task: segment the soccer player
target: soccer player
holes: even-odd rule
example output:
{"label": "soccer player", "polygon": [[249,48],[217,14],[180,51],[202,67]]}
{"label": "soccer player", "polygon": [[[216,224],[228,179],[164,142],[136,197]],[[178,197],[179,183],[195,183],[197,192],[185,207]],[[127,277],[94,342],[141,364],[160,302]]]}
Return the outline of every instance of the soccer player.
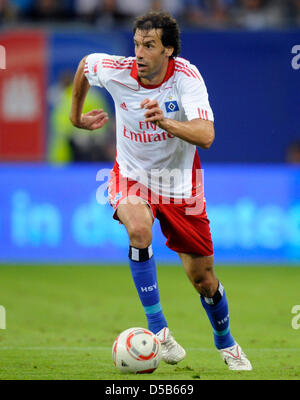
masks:
{"label": "soccer player", "polygon": [[212,327],[215,345],[230,370],[249,370],[253,367],[231,334],[229,324],[228,304],[224,288],[215,275],[213,264],[213,248],[205,204],[199,158],[196,145],[208,150],[214,139],[214,119],[204,81],[197,68],[188,61],[178,56],[180,49],[180,34],[178,24],[169,14],[161,12],[150,12],[134,20],[134,35],[135,57],[114,56],[102,53],[90,54],[81,60],[74,78],[73,97],[70,119],[74,126],[90,130],[102,128],[109,118],[104,110],[93,110],[85,114],[82,113],[84,101],[90,86],[104,87],[112,96],[115,104],[117,144],[116,158],[109,184],[109,200],[115,211],[113,217],[125,225],[129,238],[129,262],[131,273],[148,321],[148,328],[158,336],[161,342],[164,362],[175,364],[185,358],[186,353],[171,334],[160,301],[155,262],[152,247],[152,227],[155,217],[160,221],[161,229],[167,239],[166,245],[177,253],[181,259],[187,275],[199,295]]}

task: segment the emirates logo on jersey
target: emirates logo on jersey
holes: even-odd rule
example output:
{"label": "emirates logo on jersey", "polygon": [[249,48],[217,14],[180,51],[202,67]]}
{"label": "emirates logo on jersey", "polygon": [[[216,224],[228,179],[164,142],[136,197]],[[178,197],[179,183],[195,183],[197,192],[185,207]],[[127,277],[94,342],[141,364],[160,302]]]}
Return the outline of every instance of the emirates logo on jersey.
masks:
{"label": "emirates logo on jersey", "polygon": [[123,132],[123,137],[135,142],[146,143],[159,142],[174,138],[175,136],[169,133],[170,132],[152,133],[148,133],[144,130],[141,132],[135,132],[131,130],[124,125]]}
{"label": "emirates logo on jersey", "polygon": [[121,105],[120,103],[120,106],[123,110],[128,111],[128,110],[127,106],[125,102],[124,101]]}

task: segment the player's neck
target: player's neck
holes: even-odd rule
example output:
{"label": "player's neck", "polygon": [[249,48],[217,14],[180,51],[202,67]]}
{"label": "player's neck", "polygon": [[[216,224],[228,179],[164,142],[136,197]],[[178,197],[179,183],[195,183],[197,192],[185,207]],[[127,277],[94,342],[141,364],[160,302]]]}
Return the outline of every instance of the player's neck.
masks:
{"label": "player's neck", "polygon": [[165,76],[166,76],[169,64],[169,60],[167,60],[167,61],[162,67],[160,71],[153,76],[149,76],[148,78],[139,78],[142,84],[148,86],[156,86],[161,84],[164,80]]}

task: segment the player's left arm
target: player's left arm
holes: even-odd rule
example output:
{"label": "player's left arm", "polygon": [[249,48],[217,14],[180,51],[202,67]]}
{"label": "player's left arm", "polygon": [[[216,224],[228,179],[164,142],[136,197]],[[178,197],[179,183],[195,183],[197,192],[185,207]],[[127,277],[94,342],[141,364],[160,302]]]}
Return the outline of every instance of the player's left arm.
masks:
{"label": "player's left arm", "polygon": [[201,147],[205,149],[209,148],[213,142],[215,136],[214,125],[212,121],[202,119],[198,118],[183,122],[171,119],[165,117],[161,108],[156,100],[145,99],[141,104],[141,108],[145,108],[145,122],[154,122],[162,129],[190,143]]}

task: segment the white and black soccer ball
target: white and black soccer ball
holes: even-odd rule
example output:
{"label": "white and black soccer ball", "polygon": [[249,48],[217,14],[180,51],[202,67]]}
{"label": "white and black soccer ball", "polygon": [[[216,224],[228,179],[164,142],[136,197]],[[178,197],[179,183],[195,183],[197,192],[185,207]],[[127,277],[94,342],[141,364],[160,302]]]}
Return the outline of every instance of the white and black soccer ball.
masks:
{"label": "white and black soccer ball", "polygon": [[112,356],[115,366],[123,373],[135,373],[139,374],[146,373],[152,373],[159,365],[162,357],[161,344],[157,336],[146,328],[134,327],[126,330],[119,334],[114,343],[112,349]]}

